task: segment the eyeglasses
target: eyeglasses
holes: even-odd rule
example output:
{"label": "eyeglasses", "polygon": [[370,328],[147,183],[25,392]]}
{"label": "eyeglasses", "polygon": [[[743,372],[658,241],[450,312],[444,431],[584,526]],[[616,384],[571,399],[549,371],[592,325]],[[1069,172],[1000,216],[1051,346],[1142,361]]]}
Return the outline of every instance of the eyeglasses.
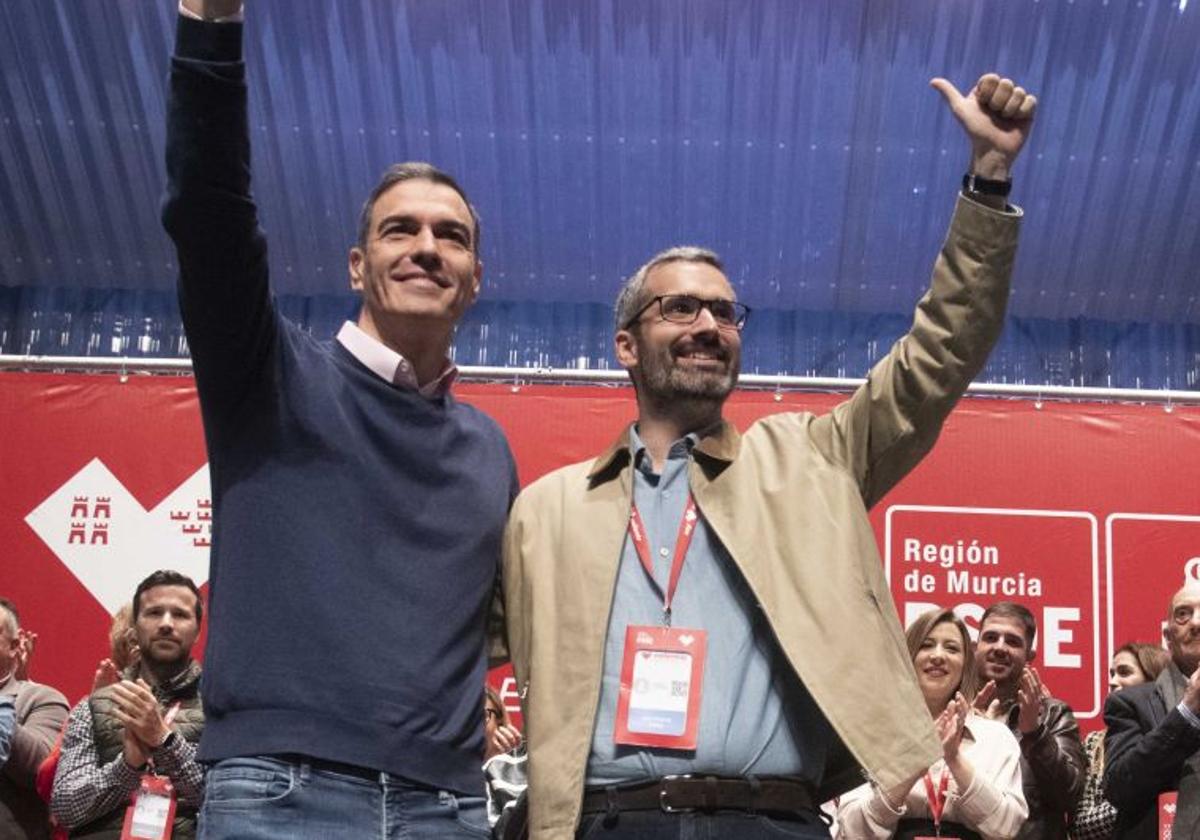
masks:
{"label": "eyeglasses", "polygon": [[742,330],[751,311],[749,307],[741,303],[725,299],[706,300],[687,294],[669,294],[656,296],[651,299],[628,320],[623,328],[628,329],[641,318],[644,313],[654,305],[658,303],[661,318],[671,323],[690,324],[696,321],[703,309],[708,309],[719,328]]}

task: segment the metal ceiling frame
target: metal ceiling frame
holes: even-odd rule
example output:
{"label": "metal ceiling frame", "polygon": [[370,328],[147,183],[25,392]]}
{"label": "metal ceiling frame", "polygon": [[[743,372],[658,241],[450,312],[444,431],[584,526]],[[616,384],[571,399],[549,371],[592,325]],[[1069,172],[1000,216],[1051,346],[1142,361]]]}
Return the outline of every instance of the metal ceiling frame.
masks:
{"label": "metal ceiling frame", "polygon": [[[1161,405],[1169,412],[1177,406],[1200,406],[1200,391],[1105,388],[975,382],[968,387],[969,396],[1033,400],[1038,407],[1045,401],[1068,402],[1110,402],[1136,404]],[[67,373],[116,374],[123,383],[132,375],[191,375],[191,360],[170,358],[78,357],[0,355],[0,371]],[[515,387],[527,384],[539,384],[627,386],[629,381],[624,370],[610,370],[555,368],[518,368],[475,366],[459,366],[459,381],[511,383]],[[780,393],[807,391],[838,393],[852,391],[866,380],[859,378],[833,378],[745,374],[739,377],[739,390],[773,390]]]}

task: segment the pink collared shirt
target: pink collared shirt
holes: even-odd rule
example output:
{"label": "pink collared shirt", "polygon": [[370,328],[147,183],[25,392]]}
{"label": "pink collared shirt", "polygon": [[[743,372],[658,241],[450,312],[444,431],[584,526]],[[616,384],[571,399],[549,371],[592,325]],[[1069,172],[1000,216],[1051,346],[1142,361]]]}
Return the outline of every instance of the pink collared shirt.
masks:
{"label": "pink collared shirt", "polygon": [[364,331],[353,322],[346,321],[337,335],[337,341],[362,364],[381,378],[397,386],[414,390],[427,399],[435,399],[444,396],[449,390],[458,373],[457,367],[447,358],[439,375],[424,385],[419,385],[413,366],[404,356],[385,345]]}

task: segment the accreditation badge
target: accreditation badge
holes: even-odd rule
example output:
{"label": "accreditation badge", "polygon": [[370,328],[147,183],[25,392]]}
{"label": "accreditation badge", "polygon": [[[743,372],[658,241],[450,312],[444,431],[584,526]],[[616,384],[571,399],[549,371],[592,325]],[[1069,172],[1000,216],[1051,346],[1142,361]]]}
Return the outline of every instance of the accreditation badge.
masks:
{"label": "accreditation badge", "polygon": [[134,793],[132,803],[126,811],[121,840],[170,840],[174,817],[176,809],[176,794],[169,778],[152,774],[145,774],[141,777],[139,789]]}
{"label": "accreditation badge", "polygon": [[616,744],[684,750],[696,750],[706,644],[706,630],[649,626],[629,626],[626,633],[614,737]]}
{"label": "accreditation badge", "polygon": [[1172,829],[1176,814],[1178,793],[1173,791],[1160,793],[1158,800],[1159,826],[1158,840],[1172,840]]}

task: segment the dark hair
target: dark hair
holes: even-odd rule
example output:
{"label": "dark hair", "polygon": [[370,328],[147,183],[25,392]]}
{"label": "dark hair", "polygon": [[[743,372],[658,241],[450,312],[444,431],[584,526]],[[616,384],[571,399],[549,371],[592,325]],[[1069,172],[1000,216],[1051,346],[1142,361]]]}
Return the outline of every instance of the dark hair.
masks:
{"label": "dark hair", "polygon": [[1154,682],[1164,669],[1169,661],[1169,656],[1166,651],[1156,645],[1131,641],[1123,645],[1114,652],[1114,657],[1123,652],[1127,652],[1133,656],[1143,674],[1146,682]]}
{"label": "dark hair", "polygon": [[0,595],[0,607],[6,612],[6,616],[0,617],[5,623],[9,624],[11,633],[15,637],[20,628],[20,623],[19,614],[13,602]]}
{"label": "dark hair", "polygon": [[961,692],[968,702],[972,701],[977,691],[978,681],[973,654],[974,648],[966,624],[949,608],[935,608],[921,614],[906,628],[906,642],[910,655],[910,659],[914,662],[923,642],[937,625],[944,623],[951,623],[957,628],[962,638],[963,648],[963,669],[959,684],[955,690]]}
{"label": "dark hair", "polygon": [[198,624],[203,619],[203,603],[198,588],[191,578],[173,570],[157,570],[147,577],[138,586],[132,599],[132,621],[136,623],[140,609],[140,598],[143,592],[158,586],[180,586],[188,588],[195,596],[196,600],[195,613]]}
{"label": "dark hair", "polygon": [[369,235],[373,208],[381,195],[396,184],[410,180],[425,180],[451,188],[462,198],[469,211],[473,226],[471,250],[478,258],[481,238],[480,220],[476,210],[458,183],[449,175],[431,164],[424,162],[405,162],[392,165],[383,174],[369,195],[360,212],[356,244],[360,249],[364,249]]}
{"label": "dark hair", "polygon": [[499,725],[512,725],[512,720],[505,704],[496,689],[490,685],[485,685],[485,703],[489,702],[496,707],[500,714]]}
{"label": "dark hair", "polygon": [[1037,633],[1037,626],[1033,615],[1030,610],[1022,605],[1009,601],[1001,601],[993,604],[985,610],[980,621],[980,631],[989,618],[994,616],[1019,620],[1024,625],[1025,633],[1026,651],[1030,652],[1034,650]]}

